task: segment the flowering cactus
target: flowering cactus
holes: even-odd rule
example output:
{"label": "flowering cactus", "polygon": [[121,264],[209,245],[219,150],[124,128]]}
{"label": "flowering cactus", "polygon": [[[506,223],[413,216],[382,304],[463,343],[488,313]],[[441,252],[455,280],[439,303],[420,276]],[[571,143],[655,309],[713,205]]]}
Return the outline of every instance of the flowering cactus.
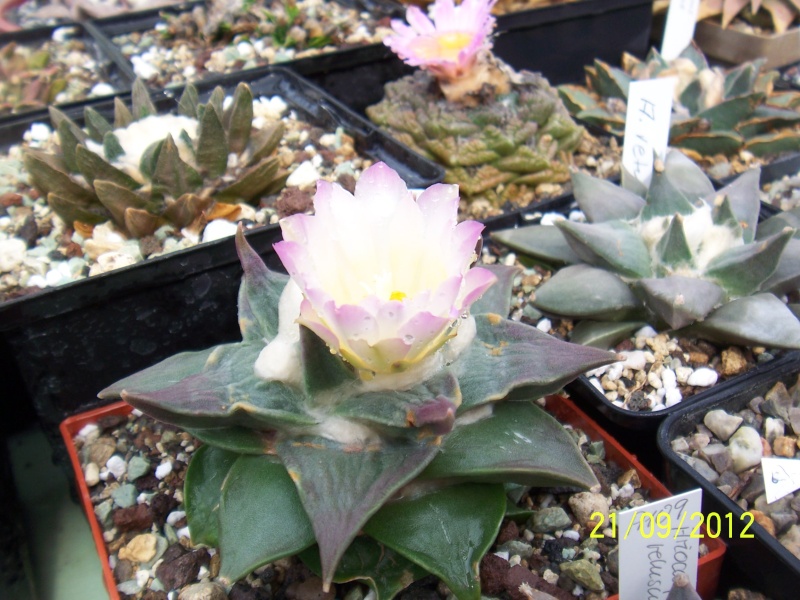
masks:
{"label": "flowering cactus", "polygon": [[186,475],[184,497],[193,542],[220,545],[222,576],[233,582],[261,565],[295,553],[322,576],[326,588],[334,581],[365,580],[383,600],[429,572],[441,577],[459,599],[479,600],[478,562],[494,541],[507,507],[504,484],[591,486],[597,481],[568,434],[531,400],[556,390],[583,371],[613,361],[612,354],[559,341],[527,325],[507,320],[514,269],[473,267],[480,225],[455,222],[458,199],[456,187],[440,184],[426,190],[415,203],[399,176],[380,162],[363,173],[354,196],[334,185],[320,184],[315,201],[316,216],[282,220],[285,240],[275,247],[292,277],[270,271],[238,232],[236,244],[245,273],[238,300],[242,342],[175,356],[104,389],[101,398],[121,398],[155,417],[188,429],[206,443],[195,455]]}
{"label": "flowering cactus", "polygon": [[406,15],[407,24],[397,19],[390,21],[395,34],[386,37],[384,43],[409,65],[419,67],[430,72],[436,77],[445,96],[452,101],[465,101],[487,83],[494,85],[498,92],[503,93],[509,90],[508,75],[499,69],[490,52],[492,44],[490,37],[495,25],[495,19],[490,12],[496,0],[465,0],[457,7],[452,0],[438,0],[429,7],[430,18],[417,6],[408,7]]}
{"label": "flowering cactus", "polygon": [[535,292],[534,305],[546,313],[582,320],[573,332],[572,341],[605,346],[642,325],[642,320],[671,329],[692,328],[703,337],[724,342],[780,348],[800,348],[800,321],[776,295],[795,290],[800,283],[800,240],[795,239],[797,216],[781,213],[759,225],[759,169],[748,171],[718,192],[696,164],[675,150],[655,171],[649,188],[638,193],[576,172],[573,176],[574,194],[589,223],[559,221],[556,227],[538,225],[496,233],[494,238],[553,267],[563,267]]}

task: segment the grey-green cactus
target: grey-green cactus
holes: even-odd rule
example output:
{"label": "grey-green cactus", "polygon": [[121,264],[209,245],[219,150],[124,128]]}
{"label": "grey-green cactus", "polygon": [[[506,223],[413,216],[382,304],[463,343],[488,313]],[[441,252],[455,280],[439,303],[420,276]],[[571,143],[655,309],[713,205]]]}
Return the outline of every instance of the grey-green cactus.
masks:
{"label": "grey-green cactus", "polygon": [[392,136],[422,155],[443,165],[446,171],[445,182],[458,184],[462,195],[471,200],[486,198],[497,208],[508,202],[516,206],[525,206],[534,199],[534,188],[541,183],[569,181],[569,159],[581,140],[585,130],[572,120],[548,82],[540,76],[525,72],[520,73],[521,82],[513,85],[512,92],[472,108],[445,101],[434,89],[430,73],[420,72],[386,85],[384,100],[366,110],[368,117]]}
{"label": "grey-green cactus", "polygon": [[493,238],[558,270],[535,294],[534,305],[545,313],[581,320],[573,332],[573,341],[594,345],[610,345],[644,322],[669,329],[692,328],[700,336],[722,342],[783,348],[800,348],[800,321],[776,294],[783,295],[797,289],[800,279],[800,242],[797,238],[798,214],[782,213],[759,224],[759,170],[750,170],[717,192],[697,165],[678,151],[670,151],[664,164],[659,164],[648,190],[641,186],[638,192],[578,173],[573,174],[575,196],[589,223],[562,220],[555,226],[532,226],[495,233]]}
{"label": "grey-green cactus", "polygon": [[559,94],[573,116],[618,135],[624,134],[629,82],[661,77],[674,76],[678,78],[670,131],[670,145],[681,149],[696,159],[720,154],[729,156],[743,149],[759,156],[800,149],[800,133],[791,127],[800,121],[800,93],[793,91],[775,91],[772,84],[778,75],[776,71],[765,72],[761,68],[763,61],[745,63],[726,71],[719,67],[711,68],[702,52],[692,44],[675,60],[667,61],[653,48],[644,62],[629,55],[623,56],[623,70],[597,60],[592,67],[586,67],[586,86],[566,85],[559,86]]}
{"label": "grey-green cactus", "polygon": [[[217,87],[206,104],[199,103],[197,90],[189,84],[180,98],[174,135],[161,130],[164,126],[143,84],[137,81],[133,89],[131,110],[116,98],[113,125],[90,106],[84,110],[86,129],[81,129],[61,111],[50,107],[51,120],[59,136],[59,155],[31,149],[25,152],[24,163],[36,188],[43,194],[54,211],[69,225],[78,222],[89,224],[114,221],[121,230],[134,237],[147,236],[165,223],[181,228],[203,219],[215,203],[257,202],[261,196],[281,190],[288,175],[273,155],[283,134],[283,126],[279,121],[259,130],[253,128],[253,95],[247,84],[239,83],[229,108],[223,110],[224,91]],[[145,147],[140,147],[142,138],[157,140]],[[125,146],[136,148],[133,155]]]}

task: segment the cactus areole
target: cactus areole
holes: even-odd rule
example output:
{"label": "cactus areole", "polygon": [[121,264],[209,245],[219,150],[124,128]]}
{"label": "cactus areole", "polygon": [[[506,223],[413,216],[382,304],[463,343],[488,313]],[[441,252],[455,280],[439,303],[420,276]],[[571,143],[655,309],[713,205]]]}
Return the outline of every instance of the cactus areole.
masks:
{"label": "cactus areole", "polygon": [[646,322],[661,329],[687,329],[711,341],[775,348],[800,349],[800,325],[797,305],[787,305],[783,298],[796,298],[800,279],[800,242],[798,238],[799,212],[783,212],[759,223],[759,169],[749,170],[718,192],[698,166],[681,153],[673,149],[656,169],[648,190],[636,182],[622,187],[578,173],[573,174],[574,194],[588,222],[559,221],[556,226],[533,226],[498,232],[494,238],[559,270],[535,292],[534,306],[547,313],[580,320],[571,340],[600,346],[614,343]]}
{"label": "cactus areole", "polygon": [[450,0],[438,0],[429,7],[430,18],[417,6],[409,6],[406,17],[408,24],[393,19],[394,34],[385,39],[385,43],[405,62],[420,69],[416,73],[386,85],[384,100],[366,109],[369,118],[392,136],[424,156],[443,165],[446,171],[445,182],[457,184],[470,203],[480,199],[486,211],[470,210],[468,215],[482,217],[495,213],[507,203],[524,207],[534,200],[534,190],[540,184],[569,182],[568,166],[586,131],[574,122],[555,91],[542,76],[525,71],[515,72],[491,54],[491,33],[496,22],[490,13],[494,0],[464,0],[458,7]]}
{"label": "cactus areole", "polygon": [[325,583],[363,580],[384,600],[430,572],[441,578],[459,599],[480,600],[478,564],[494,540],[506,511],[505,485],[592,487],[597,481],[568,433],[533,402],[586,370],[615,360],[609,352],[559,341],[528,325],[507,320],[515,269],[472,267],[482,226],[474,222],[455,223],[459,198],[456,186],[437,184],[415,199],[396,173],[381,162],[364,172],[353,195],[335,184],[319,183],[314,216],[298,215],[282,220],[284,239],[275,248],[291,276],[270,271],[247,243],[240,229],[236,242],[244,273],[238,302],[242,341],[173,357],[104,389],[102,399],[121,398],[152,416],[187,429],[206,444],[194,455],[186,476],[184,495],[192,541],[220,547],[222,576],[231,583],[270,561],[297,554]]}

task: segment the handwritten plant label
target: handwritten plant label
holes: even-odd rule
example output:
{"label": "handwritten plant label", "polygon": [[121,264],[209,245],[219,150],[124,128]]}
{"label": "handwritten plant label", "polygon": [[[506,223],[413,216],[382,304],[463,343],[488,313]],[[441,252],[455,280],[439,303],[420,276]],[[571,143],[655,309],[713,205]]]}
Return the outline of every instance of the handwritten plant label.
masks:
{"label": "handwritten plant label", "polygon": [[622,162],[625,169],[641,182],[648,186],[652,175],[654,154],[663,159],[666,153],[669,137],[669,131],[674,89],[678,79],[674,77],[666,77],[629,83],[629,87]]}
{"label": "handwritten plant label", "polygon": [[671,60],[678,57],[683,50],[689,45],[694,35],[700,0],[670,0],[662,42],[661,53],[666,60]]}
{"label": "handwritten plant label", "polygon": [[762,458],[762,470],[764,481],[767,503],[772,503],[780,499],[796,490],[800,489],[800,460],[785,458]]}
{"label": "handwritten plant label", "polygon": [[692,586],[696,587],[699,543],[699,529],[702,522],[701,503],[702,490],[698,489],[618,513],[617,519],[618,523],[617,536],[619,544],[619,600],[664,600],[668,595],[676,574],[683,573],[690,579]]}

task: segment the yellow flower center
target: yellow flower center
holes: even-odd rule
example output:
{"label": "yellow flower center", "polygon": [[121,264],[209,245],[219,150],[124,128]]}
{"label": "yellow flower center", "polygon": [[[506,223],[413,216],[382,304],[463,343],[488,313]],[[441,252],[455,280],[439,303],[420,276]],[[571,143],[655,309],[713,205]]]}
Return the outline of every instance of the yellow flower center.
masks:
{"label": "yellow flower center", "polygon": [[418,38],[414,50],[425,59],[438,58],[450,61],[457,61],[459,52],[467,46],[473,38],[474,34],[469,32],[460,32],[452,31],[429,37],[424,37]]}
{"label": "yellow flower center", "polygon": [[390,295],[390,300],[395,301],[400,301],[404,300],[407,296],[407,294],[401,291],[393,291]]}

